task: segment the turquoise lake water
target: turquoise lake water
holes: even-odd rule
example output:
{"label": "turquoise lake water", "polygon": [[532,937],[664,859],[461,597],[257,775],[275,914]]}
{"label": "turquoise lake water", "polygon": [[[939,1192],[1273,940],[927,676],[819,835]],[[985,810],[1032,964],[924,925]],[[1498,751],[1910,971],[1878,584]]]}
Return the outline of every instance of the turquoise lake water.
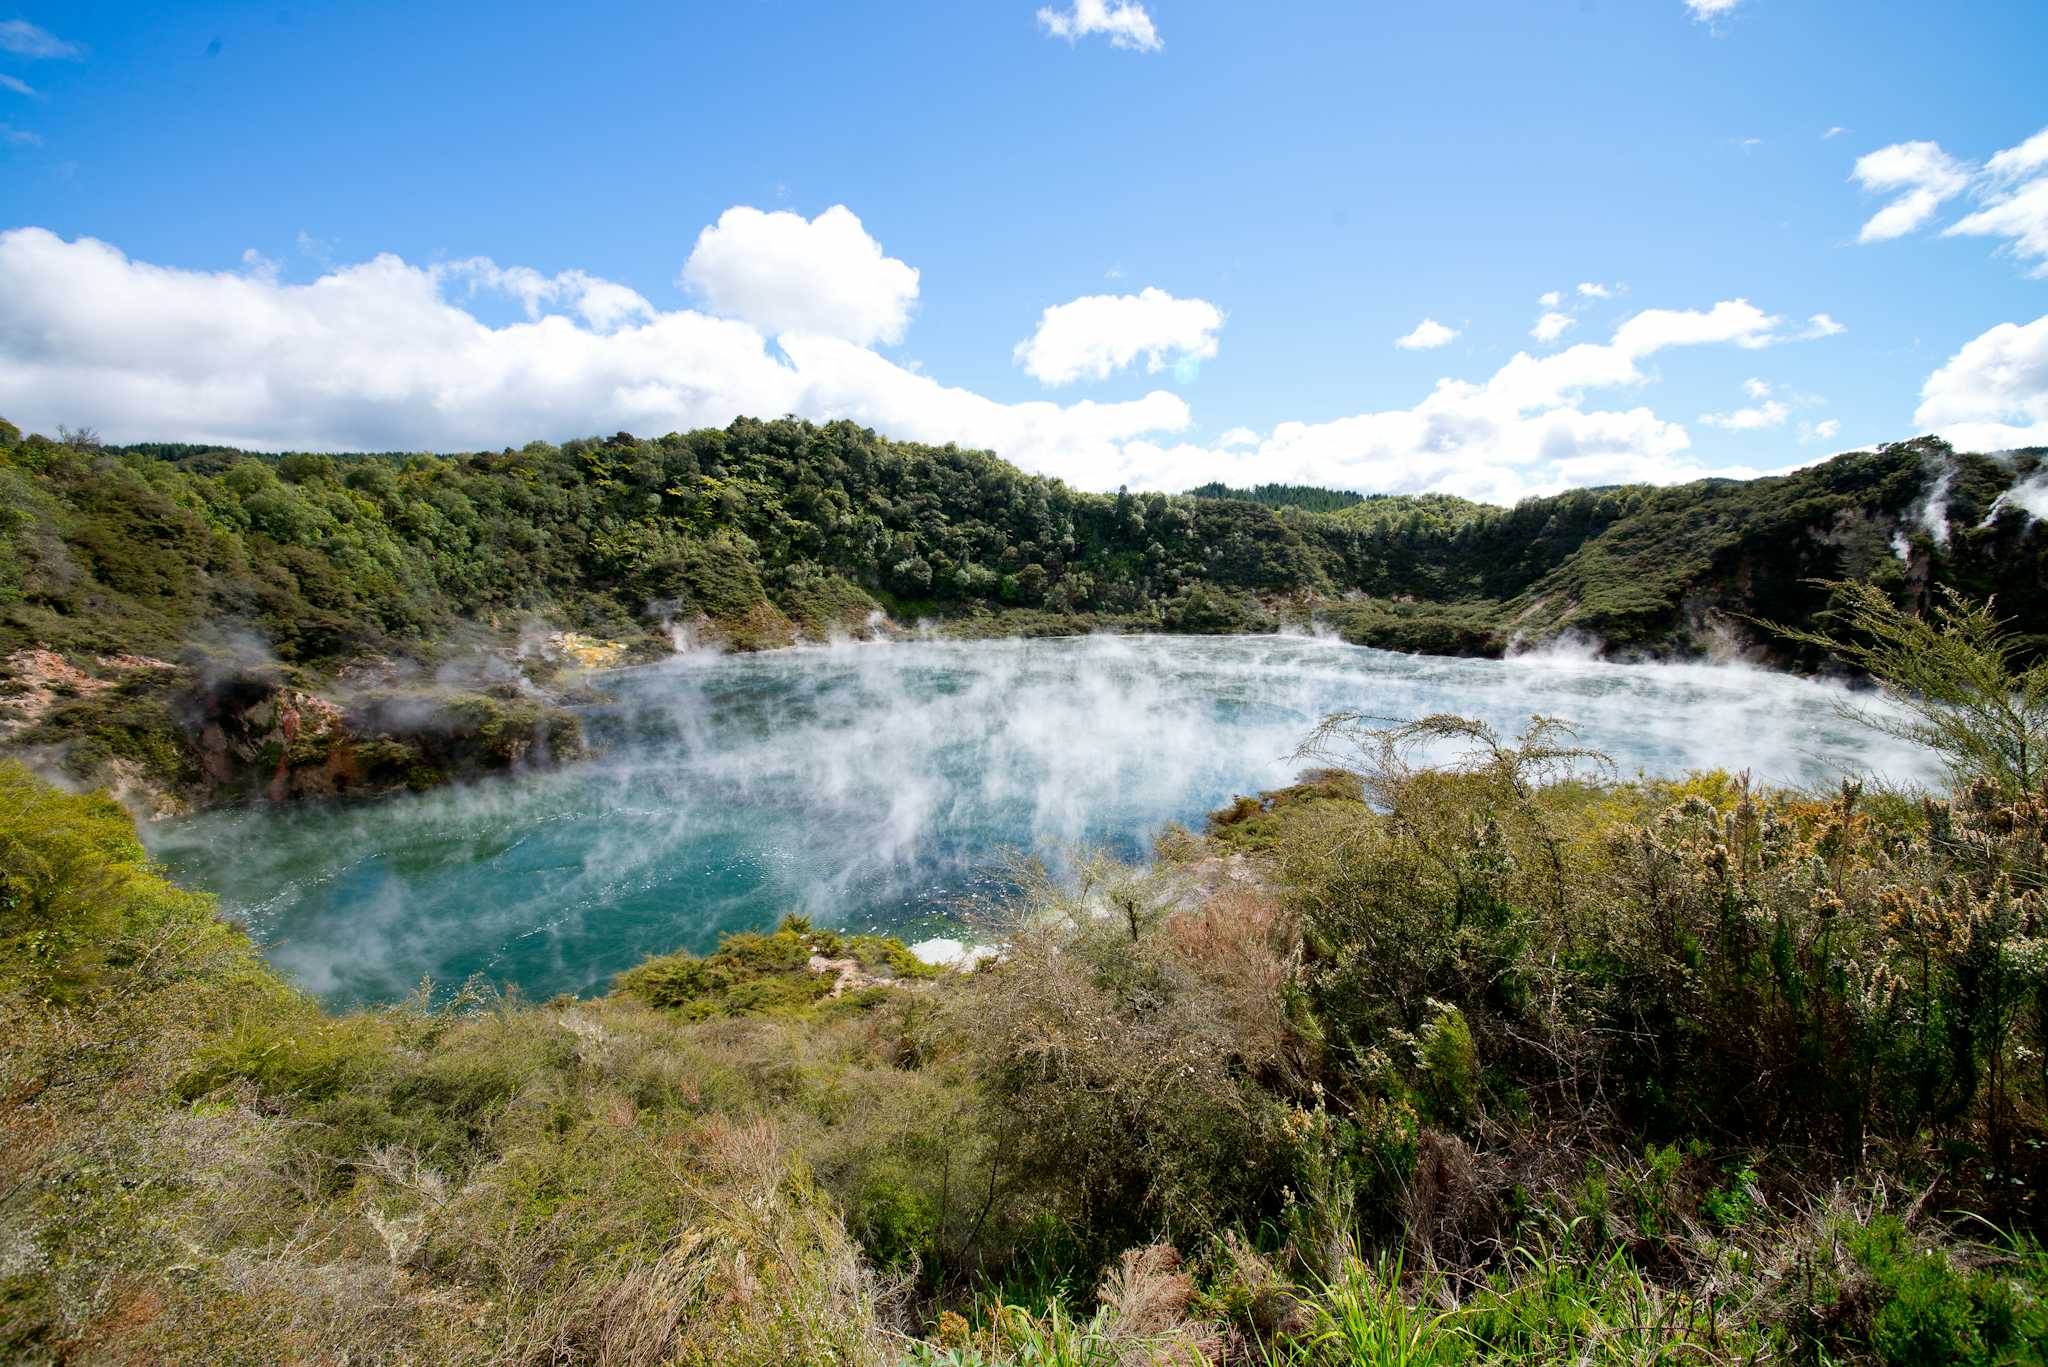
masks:
{"label": "turquoise lake water", "polygon": [[738,657],[694,655],[603,677],[612,701],[584,713],[597,758],[556,771],[518,774],[446,791],[359,804],[222,810],[152,829],[150,846],[182,881],[220,894],[224,912],[247,924],[277,966],[334,1006],[400,998],[427,976],[449,986],[477,973],[536,997],[604,990],[612,975],[654,952],[712,949],[723,931],[766,927],[790,910],[838,927],[974,939],[958,917],[963,899],[1001,890],[995,870],[1010,849],[1053,853],[1085,842],[1135,856],[1167,821],[1193,822],[1236,794],[1282,785],[1305,765],[1291,756],[1314,721],[1337,709],[1403,718],[1450,710],[1515,730],[1534,711],[1568,720],[1627,773],[1671,774],[1698,767],[1748,768],[1767,781],[1814,784],[1848,771],[1915,783],[1936,777],[1923,757],[1838,718],[1833,687],[1740,667],[1611,665],[1558,656],[1489,661],[1402,656],[1310,637],[1096,637],[1030,642],[848,644]]}

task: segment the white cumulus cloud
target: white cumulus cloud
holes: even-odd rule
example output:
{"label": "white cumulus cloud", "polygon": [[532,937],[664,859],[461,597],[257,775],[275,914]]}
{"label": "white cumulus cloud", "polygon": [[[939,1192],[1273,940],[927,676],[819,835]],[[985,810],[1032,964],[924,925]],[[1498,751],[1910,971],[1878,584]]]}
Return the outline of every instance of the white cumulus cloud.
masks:
{"label": "white cumulus cloud", "polygon": [[1967,190],[1981,207],[1944,229],[1944,237],[1974,236],[2004,239],[2004,250],[2024,261],[2032,261],[2031,274],[2048,278],[2048,129],[2043,129],[2015,146],[1997,151],[1979,168],[1950,156],[1936,143],[1924,141],[1895,144],[1859,158],[1851,175],[1870,189],[1901,193],[1865,224],[1859,239],[1866,242],[1898,237],[1924,226],[1944,203]]}
{"label": "white cumulus cloud", "polygon": [[1684,0],[1685,6],[1696,21],[1710,23],[1732,13],[1742,0]]}
{"label": "white cumulus cloud", "polygon": [[1981,207],[1944,229],[1944,237],[1973,236],[2003,239],[2005,250],[2023,261],[2032,261],[2031,274],[2048,278],[2048,129],[2043,129],[2015,146],[1997,151],[1978,169],[1949,155],[1934,142],[1898,143],[1858,159],[1852,175],[1869,189],[1901,193],[1865,224],[1859,239],[1866,242],[1898,237],[1924,226],[1944,203],[1967,190]]}
{"label": "white cumulus cloud", "polygon": [[[1567,331],[1576,325],[1576,320],[1568,314],[1552,311],[1542,315],[1530,331],[1530,335],[1539,342],[1548,343],[1555,341]],[[1546,298],[1555,298],[1552,294]]]}
{"label": "white cumulus cloud", "polygon": [[2012,252],[2019,257],[2037,259],[2031,273],[2037,276],[2048,276],[2048,176],[2041,176],[1995,199],[1991,204],[1955,223],[1945,230],[1944,236],[1991,236],[2007,239]]}
{"label": "white cumulus cloud", "polygon": [[1989,158],[1984,168],[1987,174],[1995,179],[2011,181],[2033,176],[2048,170],[2048,128],[2044,128],[2017,146],[2000,151]]}
{"label": "white cumulus cloud", "polygon": [[798,332],[840,338],[862,345],[901,340],[918,296],[919,273],[903,261],[887,256],[856,215],[840,204],[810,220],[790,211],[765,212],[745,205],[728,209],[715,224],[703,230],[681,273],[680,282],[697,293],[713,312],[742,320],[768,333]]}
{"label": "white cumulus cloud", "polygon": [[[466,280],[472,293],[481,288],[501,292],[520,300],[529,319],[540,319],[545,305],[560,304],[573,310],[598,332],[608,332],[631,322],[652,320],[656,311],[650,302],[628,287],[573,269],[550,277],[527,267],[501,268],[487,258],[472,258],[435,268],[453,280]],[[273,275],[276,271],[275,263],[265,263]],[[325,245],[312,240],[313,245],[323,249]]]}
{"label": "white cumulus cloud", "polygon": [[1047,5],[1036,12],[1038,21],[1048,34],[1071,42],[1095,34],[1105,35],[1114,47],[1134,51],[1157,51],[1163,46],[1153,21],[1143,5],[1133,0],[1078,0],[1064,11]]}
{"label": "white cumulus cloud", "polygon": [[1897,143],[1866,154],[1855,161],[1851,176],[1867,191],[1895,196],[1862,225],[1858,240],[1865,243],[1894,239],[1917,230],[1935,214],[1943,203],[1967,189],[1972,171],[1930,140]]}
{"label": "white cumulus cloud", "polygon": [[[584,278],[549,277],[475,260],[428,269],[389,255],[328,271],[308,284],[281,283],[273,273],[173,270],[133,260],[106,243],[29,228],[0,233],[0,411],[26,427],[93,426],[114,441],[161,434],[261,449],[474,449],[603,430],[657,433],[787,412],[820,419],[848,417],[907,439],[994,447],[1020,463],[1089,487],[1114,487],[1121,475],[1120,444],[1142,435],[1182,430],[1191,420],[1185,402],[1163,390],[1123,404],[1003,404],[934,382],[844,338],[791,332],[774,344],[750,323],[687,310],[640,312]],[[470,288],[500,290],[534,306],[536,317],[500,327],[487,326],[460,304]]]}
{"label": "white cumulus cloud", "polygon": [[2001,323],[1968,342],[1925,382],[1915,422],[1964,449],[1996,450],[2048,444],[2048,314],[2028,324]]}
{"label": "white cumulus cloud", "polygon": [[1143,359],[1148,373],[1157,373],[1176,362],[1204,360],[1216,356],[1224,314],[1214,305],[1198,298],[1181,299],[1151,286],[1134,295],[1090,295],[1044,310],[1033,336],[1015,345],[1012,358],[1039,381],[1055,387],[1083,379],[1101,380]]}
{"label": "white cumulus cloud", "polygon": [[1431,318],[1425,318],[1410,332],[1396,339],[1394,344],[1398,347],[1409,350],[1431,350],[1447,345],[1461,334],[1459,330],[1451,328]]}
{"label": "white cumulus cloud", "polygon": [[1779,340],[1779,319],[1738,298],[1703,310],[1644,310],[1621,323],[1607,343],[1585,343],[1542,358],[1520,353],[1484,382],[1444,378],[1414,407],[1371,412],[1320,422],[1283,422],[1253,450],[1219,450],[1132,441],[1124,447],[1133,487],[1184,488],[1213,478],[1236,484],[1274,480],[1389,492],[1443,491],[1500,503],[1569,486],[1626,482],[1674,483],[1716,474],[1739,478],[1769,472],[1752,467],[1707,467],[1687,455],[1692,442],[1684,427],[1640,406],[1621,411],[1589,410],[1581,405],[1592,391],[1647,383],[1639,363],[1668,348],[1718,344],[1757,347]]}
{"label": "white cumulus cloud", "polygon": [[[1743,393],[1752,401],[1751,405],[1724,412],[1702,414],[1699,419],[1703,425],[1737,431],[1756,431],[1784,426],[1796,409],[1823,405],[1826,401],[1818,396],[1779,386],[1757,377],[1751,377],[1742,383]],[[1804,443],[1817,438],[1832,438],[1840,428],[1837,419],[1819,422],[1803,421],[1799,424],[1799,440]],[[1799,340],[1808,340],[1816,335],[1810,329],[1797,335]]]}
{"label": "white cumulus cloud", "polygon": [[1772,400],[1756,406],[1738,409],[1731,412],[1704,414],[1698,420],[1704,425],[1733,430],[1757,430],[1782,426],[1790,416],[1791,407],[1782,401]]}
{"label": "white cumulus cloud", "polygon": [[[658,306],[624,285],[579,271],[546,274],[477,258],[424,267],[387,254],[294,283],[260,257],[233,271],[176,270],[132,259],[109,244],[27,228],[0,233],[0,413],[25,427],[94,426],[110,440],[191,440],[266,449],[476,449],[621,428],[648,434],[723,424],[740,415],[851,419],[902,439],[990,448],[1018,465],[1087,488],[1185,489],[1215,478],[1238,485],[1274,480],[1397,492],[1443,490],[1501,502],[1573,485],[1762,473],[1748,468],[1709,467],[1691,456],[1688,432],[1640,403],[1605,409],[1588,402],[1597,391],[1646,387],[1648,359],[1671,349],[1790,341],[1778,318],[1739,298],[1701,309],[1646,309],[1621,322],[1608,339],[1537,357],[1520,353],[1485,379],[1441,378],[1415,405],[1225,433],[1213,447],[1176,439],[1194,424],[1188,403],[1163,388],[1125,402],[1000,402],[916,371],[851,338],[811,327],[771,335],[749,319]],[[523,314],[499,327],[466,307],[474,291],[516,299]]]}
{"label": "white cumulus cloud", "polygon": [[1590,282],[1582,282],[1577,287],[1577,293],[1581,296],[1589,299],[1602,300],[1610,299],[1613,294],[1612,288],[1605,284]]}

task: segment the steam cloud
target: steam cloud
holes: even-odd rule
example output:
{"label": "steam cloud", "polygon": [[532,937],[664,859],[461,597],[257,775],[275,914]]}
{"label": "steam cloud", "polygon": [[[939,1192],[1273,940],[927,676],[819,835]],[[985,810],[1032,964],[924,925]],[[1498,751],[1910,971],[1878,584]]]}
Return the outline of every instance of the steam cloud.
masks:
{"label": "steam cloud", "polygon": [[374,804],[217,812],[151,833],[156,854],[246,922],[277,964],[335,1004],[400,997],[426,973],[447,984],[479,972],[537,995],[595,990],[648,953],[711,949],[722,931],[763,928],[792,910],[837,927],[959,937],[954,908],[1006,849],[1100,843],[1133,855],[1169,820],[1193,821],[1235,795],[1288,783],[1302,765],[1290,757],[1312,722],[1337,709],[1406,718],[1446,710],[1481,717],[1512,733],[1535,711],[1568,719],[1627,773],[1744,766],[1770,782],[1819,784],[1844,771],[1878,773],[1900,782],[1931,781],[1936,772],[1920,754],[1838,720],[1832,687],[1736,666],[1614,666],[1559,654],[1503,662],[1406,657],[1301,636],[1229,639],[1107,638],[1042,642],[847,644],[740,658],[692,655],[610,677],[617,700],[585,717],[602,757],[568,768]]}

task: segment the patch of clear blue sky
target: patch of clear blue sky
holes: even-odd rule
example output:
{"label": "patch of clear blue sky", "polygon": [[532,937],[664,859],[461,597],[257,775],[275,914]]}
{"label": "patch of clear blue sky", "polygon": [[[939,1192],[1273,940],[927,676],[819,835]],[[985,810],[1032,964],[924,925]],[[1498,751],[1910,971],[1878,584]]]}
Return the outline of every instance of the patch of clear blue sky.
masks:
{"label": "patch of clear blue sky", "polygon": [[[1972,159],[2015,144],[2048,122],[2048,4],[2030,0],[1931,6],[1911,0],[1746,0],[1717,30],[1693,21],[1680,0],[1473,0],[1439,3],[1151,0],[1165,49],[1144,55],[1042,35],[1032,0],[596,4],[556,8],[474,4],[271,4],[36,4],[13,13],[91,49],[83,61],[0,59],[43,98],[0,92],[0,119],[43,140],[0,148],[0,223],[97,236],[160,265],[232,269],[254,247],[303,280],[320,268],[294,244],[305,232],[345,262],[389,250],[414,261],[481,255],[550,272],[575,267],[631,284],[664,308],[686,302],[673,280],[698,231],[734,203],[815,213],[842,201],[923,278],[919,315],[895,356],[1002,400],[1044,394],[1010,359],[1044,307],[1084,294],[1155,285],[1226,309],[1221,354],[1184,387],[1205,440],[1227,429],[1413,405],[1441,374],[1481,380],[1529,340],[1540,292],[1586,280],[1627,283],[1627,294],[1585,313],[1579,340],[1641,306],[1702,307],[1739,295],[1790,319],[1832,313],[1848,334],[1760,353],[1706,347],[1662,354],[1649,389],[1594,398],[1686,422],[1705,461],[1777,464],[1799,455],[1792,430],[1727,434],[1697,424],[1699,412],[1738,407],[1749,374],[1824,397],[1844,445],[1909,435],[1919,384],[1961,344],[1994,324],[2039,316],[2048,288],[1979,239],[1853,244],[1873,203],[1846,179],[1858,152],[1922,137]],[[1465,334],[1442,351],[1407,354],[1390,343],[1428,314]],[[1127,374],[1054,397],[1126,398],[1172,378]]]}

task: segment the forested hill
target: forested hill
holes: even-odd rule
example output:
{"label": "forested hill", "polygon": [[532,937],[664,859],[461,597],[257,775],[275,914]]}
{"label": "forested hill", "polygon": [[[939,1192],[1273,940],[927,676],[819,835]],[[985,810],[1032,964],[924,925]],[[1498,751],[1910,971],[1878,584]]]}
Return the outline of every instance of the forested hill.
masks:
{"label": "forested hill", "polygon": [[1190,497],[1251,502],[1274,508],[1289,507],[1315,512],[1332,512],[1364,502],[1366,496],[1355,492],[1303,485],[1267,483],[1247,488],[1239,488],[1213,482],[1186,491]]}
{"label": "forested hill", "polygon": [[[1698,650],[1715,618],[1805,619],[1823,603],[1811,577],[1873,579],[1911,597],[1940,582],[1990,595],[2029,632],[2048,630],[2042,527],[1999,495],[2043,468],[2039,451],[1998,460],[1958,453],[1927,439],[1844,456],[1783,478],[1575,491],[1500,509],[1440,495],[1360,498],[1328,514],[1234,498],[1082,493],[978,452],[891,442],[854,425],[741,420],[728,427],[644,440],[621,436],[471,455],[273,456],[180,445],[101,449],[0,430],[0,648],[173,651],[209,628],[231,625],[258,636],[285,661],[315,664],[428,648],[460,622],[509,623],[525,615],[611,637],[636,638],[691,620],[743,647],[858,626],[878,607],[900,621],[1019,611],[1018,624],[1043,631],[1068,619],[1185,630],[1258,625],[1285,599],[1320,610],[1364,639],[1428,650],[1489,652],[1571,628],[1622,652]],[[1925,512],[1931,499],[1946,506],[1946,533]],[[1309,492],[1265,485],[1268,502]]]}
{"label": "forested hill", "polygon": [[[17,703],[26,692],[67,697],[48,657],[25,684],[23,660],[38,647],[99,682],[116,656],[159,661],[176,681],[236,679],[238,704],[286,681],[315,690],[337,677],[402,677],[406,666],[570,630],[603,643],[596,659],[657,655],[682,631],[744,649],[922,618],[979,634],[1103,628],[1228,632],[1320,618],[1358,642],[1440,653],[1490,653],[1576,631],[1617,653],[1694,654],[1736,637],[1775,653],[1747,619],[1807,622],[1828,602],[1816,578],[1870,580],[1912,604],[1941,584],[1987,596],[2034,641],[2048,641],[2048,531],[2002,493],[2044,474],[2040,451],[1992,460],[1924,439],[1844,456],[1784,478],[1576,491],[1498,509],[1443,496],[1364,498],[1327,513],[1236,498],[1086,493],[1025,473],[987,453],[893,442],[852,424],[740,420],[725,428],[647,439],[619,436],[464,455],[267,455],[189,446],[106,447],[0,430],[0,683],[0,741],[64,744],[79,730]],[[219,709],[218,682],[198,710]]]}

